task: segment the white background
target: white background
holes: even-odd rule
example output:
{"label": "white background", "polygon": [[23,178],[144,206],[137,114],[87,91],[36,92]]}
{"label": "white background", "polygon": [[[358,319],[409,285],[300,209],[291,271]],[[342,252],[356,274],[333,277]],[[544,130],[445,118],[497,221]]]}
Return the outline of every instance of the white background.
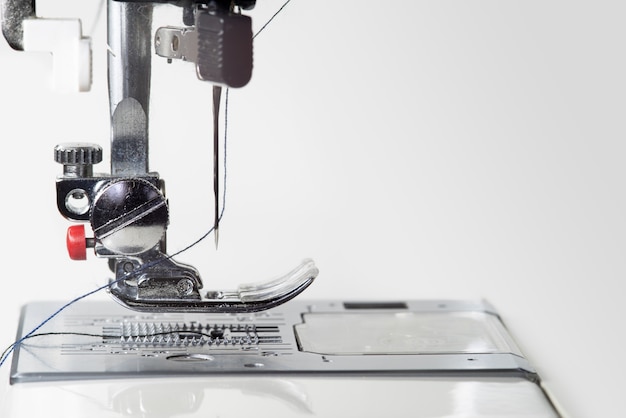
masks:
{"label": "white background", "polygon": [[[626,28],[626,3],[618,1],[369,1],[293,0],[255,42],[255,73],[249,86],[230,92],[227,203],[217,252],[212,238],[177,259],[198,266],[208,288],[224,289],[282,274],[309,256],[317,262],[321,275],[302,297],[362,299],[484,298],[493,304],[558,401],[573,418],[624,416],[623,395],[626,364],[624,357],[625,198]],[[61,95],[50,90],[51,58],[44,54],[17,53],[0,41],[0,121],[3,237],[1,250],[5,272],[1,299],[0,346],[12,343],[21,304],[42,299],[66,301],[104,284],[109,276],[105,261],[70,262],[63,241],[68,224],[56,211],[54,179],[60,170],[51,157],[55,143],[71,141],[99,142],[109,152],[105,20],[94,20],[98,2],[38,1],[39,16],[82,16],[85,32],[93,37],[94,82],[91,94]],[[211,86],[196,80],[192,64],[154,62],[150,167],[166,179],[171,212],[169,246],[172,253],[202,235],[212,224]],[[261,0],[252,14],[257,29],[281,6],[282,0]],[[96,170],[107,171],[107,161]],[[0,377],[7,380],[6,365]]]}

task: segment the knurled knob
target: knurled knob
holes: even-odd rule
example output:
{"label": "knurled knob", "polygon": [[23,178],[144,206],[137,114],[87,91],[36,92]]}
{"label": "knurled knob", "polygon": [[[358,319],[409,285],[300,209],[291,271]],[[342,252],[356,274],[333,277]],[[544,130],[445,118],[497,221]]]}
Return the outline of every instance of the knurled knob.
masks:
{"label": "knurled knob", "polygon": [[64,175],[69,176],[87,177],[92,175],[92,165],[102,162],[102,149],[98,144],[82,143],[65,143],[57,145],[54,149],[54,158],[57,163],[63,164],[64,168]]}

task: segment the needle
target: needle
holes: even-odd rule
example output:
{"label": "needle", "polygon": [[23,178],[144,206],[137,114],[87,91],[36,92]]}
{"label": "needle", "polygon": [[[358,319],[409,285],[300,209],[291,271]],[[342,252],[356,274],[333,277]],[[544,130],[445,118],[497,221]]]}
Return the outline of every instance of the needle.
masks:
{"label": "needle", "polygon": [[214,85],[213,88],[213,141],[214,149],[213,156],[214,194],[214,201],[215,199],[214,208],[214,231],[215,245],[217,250],[219,237],[219,133],[218,129],[219,125],[219,111],[221,96],[221,86]]}

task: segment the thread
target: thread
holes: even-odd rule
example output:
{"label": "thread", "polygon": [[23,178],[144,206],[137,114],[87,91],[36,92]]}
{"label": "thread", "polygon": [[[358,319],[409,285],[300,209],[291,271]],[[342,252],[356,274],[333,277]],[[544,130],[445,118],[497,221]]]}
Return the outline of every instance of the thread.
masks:
{"label": "thread", "polygon": [[[70,306],[86,298],[107,288],[116,283],[134,276],[146,269],[177,256],[189,250],[207,238],[214,230],[214,225],[208,231],[195,241],[182,249],[162,259],[148,263],[130,272],[121,278],[115,280],[77,297],[66,303],[45,319],[38,325],[22,337],[11,344],[5,349],[0,357],[0,369],[13,352],[17,346],[26,340],[31,338],[52,335],[74,334],[72,333],[38,333],[36,332]],[[226,207],[227,161],[228,115],[228,111],[229,89],[226,87],[224,113],[223,181],[222,206],[218,223],[221,222]],[[287,0],[253,36],[253,40],[262,32],[292,0]]]}
{"label": "thread", "polygon": [[[129,279],[147,269],[165,261],[173,258],[187,251],[197,245],[209,236],[213,232],[215,227],[213,226],[208,231],[195,241],[178,251],[161,259],[145,264],[117,279],[77,297],[66,303],[45,319],[38,325],[29,332],[6,348],[0,358],[0,368],[1,368],[15,348],[24,341],[35,336],[48,335],[51,333],[36,334],[37,331],[70,306],[121,281]],[[228,93],[229,89],[226,89],[225,102],[225,113],[223,149],[224,149],[223,164],[223,182],[224,184],[222,196],[222,208],[219,217],[219,221],[221,222],[224,212],[226,204],[226,189],[227,171],[226,167],[227,147],[227,131],[228,121],[227,117],[228,101]]]}
{"label": "thread", "polygon": [[287,0],[270,18],[257,32],[258,33],[254,34],[252,39],[255,39],[272,21],[276,18],[278,14],[282,12],[285,7],[289,4],[291,0]]}
{"label": "thread", "polygon": [[[20,342],[20,343],[28,339],[31,339],[39,337],[56,336],[80,336],[107,339],[119,339],[124,337],[124,335],[113,335],[89,333],[77,332],[43,332],[41,333],[33,333],[23,337]],[[143,339],[147,338],[165,336],[173,335],[175,336],[183,332],[176,330],[178,331],[167,331],[133,335],[130,337]],[[190,334],[201,337],[214,338],[212,334],[200,331],[189,330],[185,330],[184,334]],[[13,344],[4,350],[0,357],[3,358],[9,354],[13,346]]]}

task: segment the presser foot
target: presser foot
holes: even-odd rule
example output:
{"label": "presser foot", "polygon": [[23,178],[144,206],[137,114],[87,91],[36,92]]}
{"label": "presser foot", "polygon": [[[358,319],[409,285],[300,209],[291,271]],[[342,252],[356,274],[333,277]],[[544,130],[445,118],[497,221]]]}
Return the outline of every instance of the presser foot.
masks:
{"label": "presser foot", "polygon": [[116,301],[126,307],[136,311],[159,312],[237,313],[256,312],[273,308],[295,297],[307,288],[317,276],[318,270],[312,260],[305,260],[298,267],[281,277],[265,282],[241,285],[235,291],[201,291],[202,283],[195,269],[175,262],[171,258],[165,257],[157,265],[140,268],[141,272],[133,277],[133,273],[124,270],[124,263],[117,263],[118,279],[110,281],[109,292]]}

